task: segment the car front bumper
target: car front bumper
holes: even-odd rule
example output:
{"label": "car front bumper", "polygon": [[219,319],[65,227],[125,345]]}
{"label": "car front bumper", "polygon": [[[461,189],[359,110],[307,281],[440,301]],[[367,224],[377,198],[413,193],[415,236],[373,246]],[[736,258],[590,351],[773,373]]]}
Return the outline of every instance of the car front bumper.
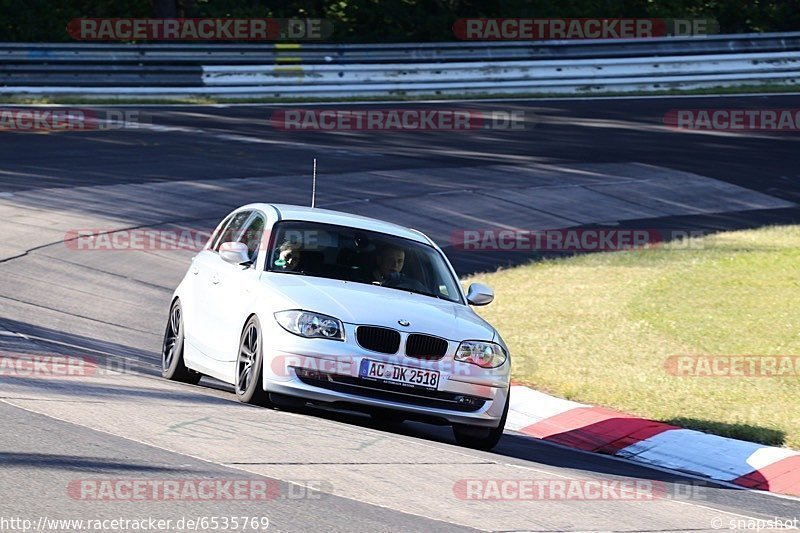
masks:
{"label": "car front bumper", "polygon": [[[358,349],[354,351],[352,345],[326,342],[329,353],[309,355],[305,350],[273,350],[264,354],[264,388],[269,392],[284,394],[317,403],[323,403],[366,410],[388,410],[401,412],[408,418],[415,418],[450,424],[463,424],[481,427],[496,428],[502,417],[509,390],[509,362],[497,369],[485,369],[466,363],[456,362],[447,356],[439,361],[429,361],[394,355],[386,355]],[[435,391],[376,383],[359,377],[360,362],[365,359],[429,370],[437,370],[440,374],[440,381]],[[300,338],[300,344],[309,344],[308,340]]]}

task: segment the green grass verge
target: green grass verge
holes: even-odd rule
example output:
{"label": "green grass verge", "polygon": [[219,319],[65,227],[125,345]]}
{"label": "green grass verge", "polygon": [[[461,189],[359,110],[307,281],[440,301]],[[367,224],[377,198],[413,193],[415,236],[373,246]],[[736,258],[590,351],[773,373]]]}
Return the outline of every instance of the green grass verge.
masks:
{"label": "green grass verge", "polygon": [[652,249],[592,254],[545,261],[475,276],[467,281],[484,281],[496,290],[496,302],[477,311],[499,329],[512,351],[515,380],[561,397],[617,409],[633,414],[735,438],[800,449],[800,377],[678,377],[665,370],[665,361],[671,355],[800,355],[800,225],[723,233]]}
{"label": "green grass verge", "polygon": [[290,103],[325,102],[398,101],[461,100],[542,98],[565,99],[592,96],[629,96],[734,95],[759,93],[793,93],[800,92],[800,86],[792,84],[769,84],[767,85],[706,88],[698,89],[674,89],[651,91],[607,92],[589,91],[573,94],[547,93],[495,94],[491,93],[471,95],[409,95],[399,94],[382,96],[350,97],[280,97],[237,98],[193,96],[169,98],[96,97],[78,96],[15,96],[0,95],[0,104],[14,104],[19,105],[36,104],[74,105],[135,104],[172,104],[205,105],[241,103],[263,103],[267,104]]}

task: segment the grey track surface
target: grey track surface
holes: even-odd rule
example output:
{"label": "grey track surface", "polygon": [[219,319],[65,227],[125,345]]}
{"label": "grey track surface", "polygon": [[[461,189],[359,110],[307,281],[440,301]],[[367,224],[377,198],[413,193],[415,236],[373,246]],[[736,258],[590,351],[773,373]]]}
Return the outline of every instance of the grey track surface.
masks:
{"label": "grey track surface", "polygon": [[[56,353],[93,356],[125,371],[68,380],[0,377],[0,416],[7,431],[0,442],[4,480],[1,514],[38,516],[58,509],[71,517],[215,514],[219,505],[158,502],[99,504],[65,498],[65,482],[76,477],[218,476],[266,476],[286,481],[323,480],[336,496],[313,500],[271,502],[265,512],[279,530],[440,530],[450,526],[505,530],[578,531],[586,530],[657,531],[712,530],[712,519],[735,514],[767,518],[800,516],[800,502],[708,484],[689,500],[648,502],[469,502],[453,497],[453,483],[464,478],[626,478],[660,480],[675,494],[695,480],[507,434],[493,454],[455,448],[447,429],[408,423],[382,430],[358,415],[312,410],[294,413],[238,406],[224,386],[210,381],[194,388],[156,380],[160,339],[170,294],[186,269],[192,251],[81,251],[63,241],[70,230],[89,229],[111,232],[130,227],[210,230],[228,210],[251,201],[308,202],[310,158],[320,158],[319,206],[380,217],[422,229],[447,246],[454,232],[470,228],[544,228],[598,224],[651,228],[710,230],[798,222],[797,134],[712,134],[671,132],[659,120],[669,108],[732,107],[798,108],[798,97],[410,104],[416,107],[523,110],[532,121],[524,131],[397,133],[393,132],[288,133],[276,131],[267,121],[273,106],[147,108],[156,127],[138,131],[2,135],[0,162],[0,212],[6,229],[0,241],[0,328],[25,335],[0,334],[0,348],[15,353]],[[447,248],[462,273],[527,260],[529,255],[463,253]],[[242,514],[254,507],[240,502]]]}
{"label": "grey track surface", "polygon": [[336,531],[409,531],[432,530],[455,531],[468,529],[334,496],[320,491],[291,488],[285,483],[269,479],[264,481],[277,484],[274,495],[265,500],[220,500],[209,502],[156,500],[112,503],[82,500],[68,494],[67,487],[84,479],[133,479],[150,481],[223,480],[262,480],[260,476],[152,447],[23,410],[0,402],[0,420],[5,434],[0,451],[4,476],[15,481],[0,487],[0,517],[46,517],[50,520],[87,519],[146,518],[178,520],[182,518],[198,520],[203,517],[268,517],[271,531],[303,531],[312,523],[317,530]]}

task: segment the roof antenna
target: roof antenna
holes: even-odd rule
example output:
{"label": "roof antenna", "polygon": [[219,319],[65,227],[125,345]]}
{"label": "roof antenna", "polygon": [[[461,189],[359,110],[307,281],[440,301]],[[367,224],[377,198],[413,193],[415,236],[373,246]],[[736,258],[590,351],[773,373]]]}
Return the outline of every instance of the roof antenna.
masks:
{"label": "roof antenna", "polygon": [[316,171],[317,161],[315,157],[313,160],[313,170],[312,187],[312,191],[311,208],[315,207],[316,180]]}

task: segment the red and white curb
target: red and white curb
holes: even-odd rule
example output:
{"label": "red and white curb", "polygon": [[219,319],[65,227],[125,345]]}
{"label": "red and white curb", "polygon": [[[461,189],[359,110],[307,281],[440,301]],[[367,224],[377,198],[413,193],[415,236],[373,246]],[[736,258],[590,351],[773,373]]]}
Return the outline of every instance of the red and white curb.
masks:
{"label": "red and white curb", "polygon": [[773,447],[709,434],[636,417],[608,409],[574,402],[554,397],[523,386],[512,385],[511,400],[506,428],[510,430],[576,449],[626,458],[634,461],[693,474],[749,488],[796,496],[800,496],[800,452],[784,448]]}

